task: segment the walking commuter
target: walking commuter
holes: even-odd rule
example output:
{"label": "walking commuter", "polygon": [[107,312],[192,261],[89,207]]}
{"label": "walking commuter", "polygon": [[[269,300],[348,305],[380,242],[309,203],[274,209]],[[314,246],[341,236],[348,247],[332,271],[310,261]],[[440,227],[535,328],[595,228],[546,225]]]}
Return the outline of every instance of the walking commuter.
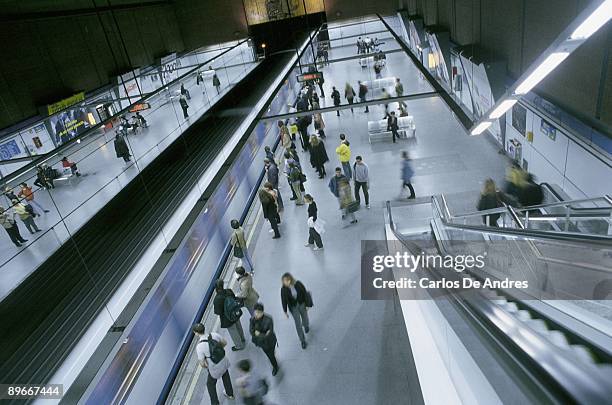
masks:
{"label": "walking commuter", "polygon": [[218,279],[216,283],[216,294],[213,303],[214,314],[219,316],[220,322],[220,327],[227,329],[234,344],[231,351],[238,351],[244,349],[246,343],[242,326],[240,320],[242,315],[241,304],[231,289],[224,289],[223,280]]}
{"label": "walking commuter", "polygon": [[316,203],[313,198],[310,194],[305,194],[305,201],[308,205],[308,216],[309,236],[305,246],[309,247],[314,244],[316,245],[313,250],[323,250],[323,245],[321,237],[321,233],[323,232],[323,227],[322,220],[319,220],[317,215],[318,213],[318,209]]}
{"label": "walking commuter", "polygon": [[186,97],[183,95],[181,95],[179,99],[179,102],[183,112],[185,120],[186,119],[189,117],[189,116],[187,111],[189,107]]}
{"label": "walking commuter", "polygon": [[79,171],[75,162],[69,161],[67,157],[63,157],[61,160],[62,166],[64,168],[70,168],[72,174],[77,176],[78,177],[82,176],[81,175]]}
{"label": "walking commuter", "polygon": [[382,74],[381,73],[382,67],[379,61],[375,61],[373,69],[374,67],[375,77],[376,79],[380,79],[382,78]]}
{"label": "walking commuter", "polygon": [[354,214],[355,210],[355,206],[351,204],[353,201],[353,197],[351,194],[349,179],[344,175],[338,166],[335,170],[335,175],[330,180],[328,186],[330,190],[338,200],[340,209],[342,213],[342,219],[348,219],[351,224],[357,223],[357,220]]}
{"label": "walking commuter", "polygon": [[415,199],[415,192],[411,182],[414,173],[411,165],[409,157],[408,152],[404,151],[402,153],[402,192],[407,187],[410,192],[408,199]]}
{"label": "walking commuter", "polygon": [[[322,76],[318,79],[316,81],[320,90],[321,94],[320,98],[324,98],[325,96],[323,85],[325,81],[323,77],[323,74],[320,75]],[[327,55],[327,52],[325,51],[324,55]],[[326,58],[327,60],[327,57]]]}
{"label": "walking commuter", "polygon": [[41,231],[36,224],[34,220],[35,215],[32,206],[23,204],[17,200],[13,200],[12,203],[14,211],[20,218],[27,228],[31,234],[33,234]]}
{"label": "walking commuter", "polygon": [[[321,138],[325,138],[326,137],[325,132],[325,124],[321,113],[317,112],[313,114],[314,129],[318,132],[318,134]],[[316,108],[317,110],[319,107],[317,103]]]}
{"label": "walking commuter", "polygon": [[[495,183],[491,178],[485,180],[484,187],[477,206],[478,211],[483,211],[502,207],[504,198],[502,193],[497,190]],[[482,216],[483,222],[486,225],[494,227],[498,227],[498,220],[502,214],[499,213],[493,213],[495,214],[484,215]]]}
{"label": "walking commuter", "polygon": [[199,86],[201,82],[202,84],[204,81],[204,79],[202,73],[199,71],[198,70],[196,77],[196,85]]}
{"label": "walking commuter", "polygon": [[[402,97],[404,92],[404,88],[402,83],[401,82],[400,78],[397,78],[396,81],[395,88],[396,96],[398,97]],[[399,105],[400,110],[405,110],[406,108],[406,104],[405,102],[400,100],[398,103]]]}
{"label": "walking commuter", "polygon": [[368,166],[364,163],[361,156],[357,156],[356,161],[353,167],[355,190],[354,189],[356,201],[360,204],[360,199],[359,190],[363,188],[363,192],[365,200],[366,208],[370,209],[369,198],[369,170]]}
{"label": "walking commuter", "polygon": [[[335,107],[336,107],[340,106],[341,102],[341,96],[338,90],[334,87],[333,88],[331,98],[333,99],[333,103]],[[340,112],[341,111],[337,110],[337,116],[340,116]]]}
{"label": "walking commuter", "polygon": [[291,150],[287,150],[284,155],[285,159],[284,164],[284,169],[283,171],[287,179],[288,184],[290,189],[292,193],[292,197],[289,199],[293,201],[297,199],[297,196],[294,191],[290,181],[289,176],[290,169],[289,165],[291,162],[295,162],[290,151]]}
{"label": "walking commuter", "polygon": [[233,218],[230,223],[232,229],[232,233],[230,238],[230,242],[232,246],[232,250],[233,256],[241,260],[243,265],[246,265],[250,273],[254,273],[254,268],[253,264],[247,245],[246,240],[243,229],[240,225],[239,221]]}
{"label": "walking commuter", "polygon": [[[221,84],[218,76],[215,71],[212,78],[212,83],[216,90],[219,95],[220,93],[220,86]],[[212,70],[212,67],[211,68]]]}
{"label": "walking commuter", "polygon": [[[381,99],[385,100],[390,98],[390,95],[386,89],[387,88],[382,88],[381,95]],[[384,105],[385,116],[381,119],[385,119],[388,117],[389,113],[389,106],[388,102],[385,102]]]}
{"label": "walking commuter", "polygon": [[300,187],[303,180],[303,175],[301,171],[296,162],[291,162],[289,165],[289,172],[288,176],[291,186],[295,193],[296,197],[296,205],[302,205],[304,204],[301,187]]}
{"label": "walking commuter", "polygon": [[[367,95],[368,89],[366,85],[362,82],[358,80],[358,89],[360,102],[365,103],[367,100]],[[363,112],[367,113],[369,112],[369,108],[366,104],[365,111]]]}
{"label": "walking commuter", "polygon": [[353,114],[354,110],[352,104],[354,103],[355,91],[351,85],[347,82],[345,86],[345,90],[344,95],[346,99],[351,107],[351,111]]}
{"label": "walking commuter", "polygon": [[274,234],[272,239],[277,239],[281,237],[278,226],[279,221],[278,208],[273,196],[268,192],[264,189],[261,189],[258,194],[260,201],[262,205],[262,209],[264,218],[270,222],[271,228]]}
{"label": "walking commuter", "polygon": [[279,120],[277,123],[279,129],[279,133],[281,144],[285,149],[289,148],[289,147],[291,143],[291,138],[288,127],[285,124],[283,120]]}
{"label": "walking commuter", "polygon": [[291,314],[295,323],[297,333],[301,343],[302,348],[306,350],[307,344],[304,333],[309,333],[309,321],[307,311],[307,303],[310,307],[309,298],[309,294],[302,282],[295,280],[293,276],[289,273],[285,273],[282,277],[281,298],[282,306],[286,317],[288,318],[288,310]]}
{"label": "walking commuter", "polygon": [[260,303],[256,303],[254,306],[254,315],[250,321],[250,332],[252,336],[252,341],[256,346],[261,348],[268,358],[272,366],[272,375],[275,376],[278,372],[279,368],[275,353],[275,348],[277,343],[277,339],[274,330],[273,320],[270,315],[264,313],[264,306]]}
{"label": "walking commuter", "polygon": [[[541,186],[535,182],[533,174],[529,173],[525,173],[525,180],[522,186],[519,191],[519,201],[521,206],[525,207],[530,206],[539,205],[543,203],[544,197],[543,191]],[[538,208],[533,210],[528,210],[533,213],[539,212]]]}
{"label": "walking commuter", "polygon": [[0,223],[5,230],[9,236],[11,240],[17,247],[21,247],[21,244],[28,241],[21,236],[17,223],[14,217],[16,213],[10,213],[6,211],[3,207],[0,207]]}
{"label": "walking commuter", "polygon": [[399,128],[398,123],[398,119],[396,116],[394,111],[391,111],[388,116],[387,121],[387,131],[391,131],[392,133],[392,137],[393,143],[396,143],[396,138],[400,138],[398,131]]}
{"label": "walking commuter", "polygon": [[189,91],[183,86],[185,85],[181,83],[180,92],[180,94],[185,96],[187,100],[189,100],[191,99]]}
{"label": "walking commuter", "polygon": [[348,179],[352,179],[352,174],[350,162],[351,152],[349,144],[345,134],[340,134],[340,138],[341,140],[340,144],[336,149],[336,153],[342,166],[345,175]]}
{"label": "walking commuter", "polygon": [[192,330],[198,340],[196,347],[196,351],[199,365],[208,371],[207,383],[207,388],[211,401],[211,405],[219,405],[219,401],[216,388],[217,380],[221,378],[225,389],[224,394],[228,399],[233,399],[233,389],[229,372],[230,363],[225,353],[224,347],[228,344],[223,337],[215,332],[210,333],[206,336],[204,324],[197,323],[192,326]]}
{"label": "walking commuter", "polygon": [[18,196],[23,199],[29,204],[33,206],[34,211],[41,216],[42,212],[47,213],[50,211],[43,207],[36,201],[34,199],[34,193],[31,187],[29,187],[25,182],[20,184],[21,189],[19,192]]}
{"label": "walking commuter", "polygon": [[251,371],[252,367],[250,360],[246,359],[238,361],[238,368],[242,374],[237,380],[237,382],[239,393],[245,405],[264,405],[263,397],[267,394],[269,387],[267,381],[254,375]]}
{"label": "walking commuter", "polygon": [[356,44],[357,48],[357,54],[360,54],[365,53],[364,50],[364,45],[363,41],[361,37],[358,37]]}
{"label": "walking commuter", "polygon": [[310,139],[310,160],[311,164],[315,169],[318,172],[320,180],[326,176],[325,165],[329,160],[323,141],[316,135],[312,135]]}
{"label": "walking commuter", "polygon": [[238,292],[236,293],[236,297],[242,300],[243,304],[247,309],[253,318],[254,312],[255,304],[257,304],[259,297],[258,292],[254,289],[253,284],[253,279],[251,274],[247,272],[243,266],[238,266],[235,270],[237,276]]}
{"label": "walking commuter", "polygon": [[123,158],[124,162],[128,163],[129,162],[131,161],[131,155],[127,144],[124,138],[119,134],[117,134],[114,141],[114,146],[117,158]]}

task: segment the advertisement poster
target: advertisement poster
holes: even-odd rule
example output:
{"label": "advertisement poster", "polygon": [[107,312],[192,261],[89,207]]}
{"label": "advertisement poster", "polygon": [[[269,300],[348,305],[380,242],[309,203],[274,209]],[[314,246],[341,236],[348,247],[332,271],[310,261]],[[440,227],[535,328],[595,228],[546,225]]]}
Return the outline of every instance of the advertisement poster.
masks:
{"label": "advertisement poster", "polygon": [[438,79],[445,83],[449,89],[451,85],[448,70],[444,58],[442,51],[435,35],[433,35],[426,33],[427,37],[430,47],[430,51],[429,68],[434,71]]}
{"label": "advertisement poster", "polygon": [[248,24],[253,25],[299,16],[325,11],[323,0],[243,0],[245,10]]}
{"label": "advertisement poster", "polygon": [[5,160],[9,160],[21,154],[22,152],[18,144],[17,143],[16,139],[12,139],[0,145],[0,160],[4,161]]}
{"label": "advertisement poster", "polygon": [[[495,103],[492,93],[486,70],[483,64],[476,65],[469,61],[468,61],[472,67],[472,96],[475,109],[475,114],[477,118],[481,117],[487,113]],[[499,120],[494,120],[492,126],[488,129],[496,138],[498,142],[503,143],[501,136],[501,129],[499,124]]]}
{"label": "advertisement poster", "polygon": [[408,33],[409,37],[409,41],[410,47],[412,51],[415,55],[419,55],[419,59],[421,56],[421,47],[422,49],[420,38],[417,30],[415,25],[413,21],[409,21],[409,31]]}
{"label": "advertisement poster", "polygon": [[178,70],[181,66],[181,61],[177,57],[176,52],[168,55],[161,58],[161,75],[164,85],[166,85],[171,82],[179,78],[179,72]]}
{"label": "advertisement poster", "polygon": [[51,134],[53,135],[55,142],[58,146],[74,138],[78,135],[86,131],[90,126],[87,115],[88,111],[82,107],[73,109],[66,110],[50,118],[49,122]]}
{"label": "advertisement poster", "polygon": [[55,146],[44,123],[39,124],[34,126],[20,132],[21,138],[32,155],[41,154],[49,152],[55,148]]}
{"label": "advertisement poster", "polygon": [[132,71],[118,77],[118,84],[119,96],[121,99],[121,109],[125,108],[139,100],[141,98],[140,81],[139,74],[140,76],[140,69],[136,69]]}
{"label": "advertisement poster", "polygon": [[546,120],[542,119],[541,122],[540,127],[540,131],[554,141],[556,140],[556,129],[553,125],[546,121]]}
{"label": "advertisement poster", "polygon": [[527,111],[524,107],[517,103],[512,107],[512,126],[523,136],[525,136],[526,130],[526,121]]}

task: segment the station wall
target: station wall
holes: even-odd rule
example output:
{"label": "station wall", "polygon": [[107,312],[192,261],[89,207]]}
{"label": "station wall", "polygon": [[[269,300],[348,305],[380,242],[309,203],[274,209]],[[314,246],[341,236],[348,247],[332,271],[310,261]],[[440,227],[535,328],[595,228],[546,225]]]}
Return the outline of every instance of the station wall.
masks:
{"label": "station wall", "polygon": [[[412,14],[421,15],[427,25],[442,25],[449,29],[452,40],[460,45],[477,44],[507,62],[508,73],[513,77],[519,77],[535,59],[588,4],[591,0],[403,0],[403,6]],[[612,51],[612,24],[608,24],[572,55],[535,89],[539,94],[591,125],[609,134],[612,124]]]}

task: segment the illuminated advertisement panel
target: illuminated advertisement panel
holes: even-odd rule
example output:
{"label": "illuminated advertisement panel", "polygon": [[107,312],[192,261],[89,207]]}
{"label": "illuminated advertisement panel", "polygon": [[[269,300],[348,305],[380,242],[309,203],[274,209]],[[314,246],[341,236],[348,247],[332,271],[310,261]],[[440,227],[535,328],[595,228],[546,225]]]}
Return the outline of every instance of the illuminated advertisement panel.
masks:
{"label": "illuminated advertisement panel", "polygon": [[316,13],[324,11],[324,0],[243,0],[245,10],[248,24],[253,25],[309,14]]}

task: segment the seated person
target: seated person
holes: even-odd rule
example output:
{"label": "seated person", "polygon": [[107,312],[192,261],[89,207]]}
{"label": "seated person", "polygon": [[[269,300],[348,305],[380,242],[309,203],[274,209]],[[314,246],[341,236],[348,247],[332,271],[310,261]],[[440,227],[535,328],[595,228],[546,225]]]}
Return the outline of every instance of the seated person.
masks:
{"label": "seated person", "polygon": [[136,112],[135,118],[136,117],[139,123],[143,128],[147,128],[148,126],[148,124],[144,117],[139,113],[141,112]]}
{"label": "seated person", "polygon": [[42,165],[42,171],[44,178],[46,182],[49,186],[50,188],[54,188],[53,180],[61,176],[58,172],[58,171],[47,165]]}
{"label": "seated person", "polygon": [[66,168],[70,168],[72,174],[77,176],[77,177],[81,176],[81,175],[77,167],[76,163],[69,161],[67,157],[64,157],[61,159],[62,167]]}

